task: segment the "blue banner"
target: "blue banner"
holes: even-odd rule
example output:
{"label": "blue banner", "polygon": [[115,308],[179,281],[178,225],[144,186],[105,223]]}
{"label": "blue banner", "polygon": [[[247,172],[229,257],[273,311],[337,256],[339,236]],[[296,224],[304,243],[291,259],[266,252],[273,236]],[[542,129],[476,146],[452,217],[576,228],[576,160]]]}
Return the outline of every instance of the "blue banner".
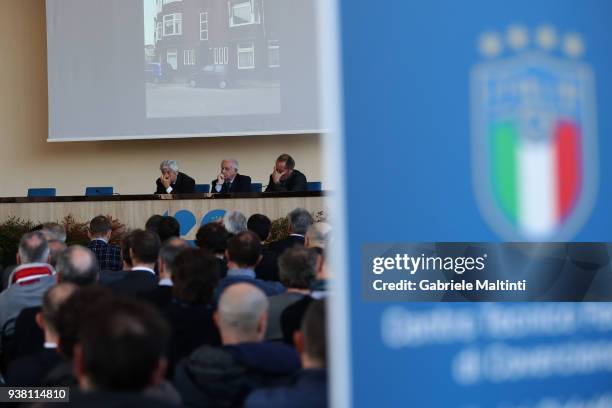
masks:
{"label": "blue banner", "polygon": [[531,407],[612,406],[612,306],[605,303],[503,303],[455,304],[364,301],[359,275],[364,244],[424,242],[609,242],[612,229],[612,161],[606,159],[612,150],[612,3],[606,0],[574,0],[456,1],[446,0],[373,2],[340,0],[344,168],[345,215],[348,257],[345,293],[348,304],[351,379],[350,398],[352,406]]}

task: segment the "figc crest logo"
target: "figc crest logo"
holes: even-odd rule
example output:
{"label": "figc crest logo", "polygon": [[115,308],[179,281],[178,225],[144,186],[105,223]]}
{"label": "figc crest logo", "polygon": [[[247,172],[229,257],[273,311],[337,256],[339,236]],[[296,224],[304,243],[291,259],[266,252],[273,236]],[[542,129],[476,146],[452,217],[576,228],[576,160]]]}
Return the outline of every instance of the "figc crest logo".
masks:
{"label": "figc crest logo", "polygon": [[504,35],[492,32],[482,34],[478,43],[479,50],[484,59],[471,70],[472,145],[474,186],[479,207],[487,222],[504,240],[519,241],[566,241],[579,231],[588,218],[595,201],[598,174],[595,87],[595,80],[591,68],[580,60],[586,49],[583,39],[576,33],[559,34],[552,26],[543,26],[531,31],[519,25],[510,27]]}

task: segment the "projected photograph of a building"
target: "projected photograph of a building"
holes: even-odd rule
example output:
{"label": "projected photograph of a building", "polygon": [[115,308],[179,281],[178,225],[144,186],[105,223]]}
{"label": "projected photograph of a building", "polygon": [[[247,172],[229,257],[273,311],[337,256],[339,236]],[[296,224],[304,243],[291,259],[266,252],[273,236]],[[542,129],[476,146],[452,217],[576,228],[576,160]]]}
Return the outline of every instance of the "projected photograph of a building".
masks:
{"label": "projected photograph of a building", "polygon": [[281,112],[280,80],[281,58],[280,27],[280,15],[274,12],[278,0],[204,0],[143,0],[145,36],[144,55],[144,79],[146,87],[146,110],[148,118],[273,114]]}

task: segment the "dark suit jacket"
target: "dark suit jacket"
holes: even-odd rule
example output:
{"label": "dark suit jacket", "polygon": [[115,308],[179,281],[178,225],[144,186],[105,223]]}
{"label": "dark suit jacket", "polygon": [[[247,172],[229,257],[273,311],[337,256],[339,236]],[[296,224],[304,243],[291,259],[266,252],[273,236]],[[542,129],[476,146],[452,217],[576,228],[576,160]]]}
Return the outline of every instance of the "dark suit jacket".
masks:
{"label": "dark suit jacket", "polygon": [[8,366],[7,381],[8,386],[33,387],[37,387],[41,386],[46,374],[56,365],[62,361],[60,357],[55,349],[42,349],[38,353],[15,360]]}
{"label": "dark suit jacket", "polygon": [[265,192],[292,192],[307,191],[307,180],[305,175],[299,171],[294,169],[291,175],[285,180],[277,184],[273,184],[272,175],[270,175],[268,185]]}
{"label": "dark suit jacket", "polygon": [[101,271],[102,270],[118,271],[122,269],[122,263],[121,250],[119,246],[107,243],[101,240],[96,239],[91,241],[90,241],[87,247],[95,254],[100,266]]}
{"label": "dark suit jacket", "polygon": [[[237,174],[234,179],[228,192],[227,183],[224,183],[220,192],[218,193],[246,193],[251,192],[251,178],[248,176]],[[218,184],[216,179],[211,182],[212,184],[211,193],[217,193],[215,186]]]}
{"label": "dark suit jacket", "polygon": [[267,281],[279,281],[278,256],[276,252],[270,249],[268,245],[264,245],[262,252],[262,259],[255,268],[256,278]]}
{"label": "dark suit jacket", "polygon": [[15,323],[15,345],[14,356],[17,358],[34,354],[43,350],[44,338],[44,333],[40,327],[36,323],[36,314],[41,311],[41,306],[28,308],[23,309],[18,316]]}
{"label": "dark suit jacket", "polygon": [[[174,184],[171,184],[172,190],[171,194],[195,194],[195,180],[187,175],[183,173],[179,172],[176,180]],[[159,178],[155,180],[157,189],[156,188],[155,194],[167,194],[166,190],[161,182]]]}
{"label": "dark suit jacket", "polygon": [[296,245],[304,246],[305,238],[300,236],[295,236],[291,235],[284,239],[270,243],[269,249],[276,253],[277,257],[281,255],[287,249],[292,247]]}
{"label": "dark suit jacket", "polygon": [[158,277],[148,271],[142,270],[131,270],[125,272],[125,277],[109,284],[108,286],[117,294],[147,298],[151,295],[151,293],[157,289],[159,280]]}

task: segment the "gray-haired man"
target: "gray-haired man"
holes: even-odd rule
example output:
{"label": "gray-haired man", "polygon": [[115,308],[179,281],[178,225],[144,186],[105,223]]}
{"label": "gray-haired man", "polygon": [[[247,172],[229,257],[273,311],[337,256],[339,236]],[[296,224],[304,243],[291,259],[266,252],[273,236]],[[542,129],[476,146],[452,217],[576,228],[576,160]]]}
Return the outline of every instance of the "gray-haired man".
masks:
{"label": "gray-haired man", "polygon": [[195,194],[195,180],[187,175],[179,171],[178,163],[174,160],[165,160],[160,163],[161,176],[156,181],[156,189],[155,194]]}
{"label": "gray-haired man", "polygon": [[224,159],[221,163],[221,170],[216,179],[212,181],[212,186],[211,193],[249,193],[251,190],[251,178],[248,176],[238,174],[239,162],[235,159]]}

